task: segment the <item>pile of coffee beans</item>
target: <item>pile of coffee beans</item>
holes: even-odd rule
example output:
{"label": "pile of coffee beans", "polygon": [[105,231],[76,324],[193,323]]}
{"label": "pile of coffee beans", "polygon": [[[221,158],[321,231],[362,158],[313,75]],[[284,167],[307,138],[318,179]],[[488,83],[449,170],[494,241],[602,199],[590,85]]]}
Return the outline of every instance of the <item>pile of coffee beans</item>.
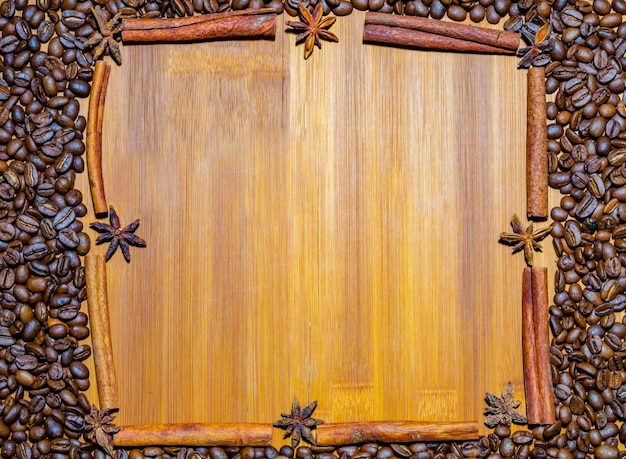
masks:
{"label": "pile of coffee beans", "polygon": [[83,392],[90,386],[90,373],[84,362],[91,354],[91,348],[82,342],[89,336],[88,317],[79,309],[86,298],[85,275],[80,259],[90,250],[90,240],[80,220],[87,212],[82,193],[74,187],[76,176],[84,171],[84,132],[87,121],[80,114],[79,99],[89,94],[94,67],[87,40],[96,30],[94,21],[90,17],[91,2],[43,0],[33,3],[11,0],[0,3],[0,53],[2,73],[0,81],[0,454],[3,458],[72,457],[91,456],[96,446],[84,440],[84,419],[91,406]]}

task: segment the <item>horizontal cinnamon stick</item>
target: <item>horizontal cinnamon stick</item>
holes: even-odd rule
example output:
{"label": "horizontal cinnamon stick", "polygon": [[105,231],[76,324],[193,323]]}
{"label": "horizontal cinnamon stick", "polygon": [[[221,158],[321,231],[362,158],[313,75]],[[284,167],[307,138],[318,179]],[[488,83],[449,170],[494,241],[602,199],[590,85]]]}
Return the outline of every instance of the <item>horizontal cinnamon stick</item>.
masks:
{"label": "horizontal cinnamon stick", "polygon": [[547,114],[547,106],[545,90],[545,71],[543,67],[531,67],[527,74],[527,139],[526,143],[527,187],[527,218],[548,218],[548,183],[547,126],[546,122]]}
{"label": "horizontal cinnamon stick", "polygon": [[171,446],[265,446],[270,445],[272,434],[272,424],[250,423],[186,423],[184,424],[169,424],[121,426],[121,430],[114,437],[114,443],[116,447],[139,447],[156,445]]}
{"label": "horizontal cinnamon stick", "polygon": [[106,87],[110,70],[109,65],[102,60],[96,61],[89,101],[86,134],[86,155],[88,175],[90,188],[94,210],[97,217],[107,216],[108,210],[102,173],[102,132],[103,112],[104,106],[100,107],[101,102],[104,103],[104,97],[101,98],[102,91],[106,96]]}
{"label": "horizontal cinnamon stick", "polygon": [[363,41],[367,43],[382,44],[426,50],[474,53],[494,55],[515,55],[514,51],[508,49],[441,35],[410,29],[373,24],[365,24],[363,36]]}
{"label": "horizontal cinnamon stick", "polygon": [[520,41],[519,34],[473,26],[413,16],[401,16],[382,13],[367,13],[365,19],[365,25],[380,25],[415,30],[457,39],[464,41],[469,41],[509,50],[513,54],[517,51]]}
{"label": "horizontal cinnamon stick", "polygon": [[166,29],[175,28],[196,24],[204,22],[216,21],[231,17],[240,16],[249,16],[275,13],[274,8],[263,8],[254,10],[241,10],[224,12],[220,13],[202,14],[191,16],[168,18],[128,18],[123,20],[123,30],[127,31],[134,30]]}
{"label": "horizontal cinnamon stick", "polygon": [[447,423],[404,421],[391,421],[389,422],[361,422],[326,424],[316,426],[317,436],[317,445],[321,446],[353,444],[374,441],[394,443],[399,443],[420,441],[437,441],[470,440],[478,438],[478,422],[459,422]]}
{"label": "horizontal cinnamon stick", "polygon": [[99,400],[100,409],[111,408],[119,408],[118,401],[117,386],[111,342],[108,304],[105,259],[101,256],[88,254],[85,258],[85,268],[89,317],[91,325],[91,331],[97,389]]}
{"label": "horizontal cinnamon stick", "polygon": [[[170,20],[171,26],[166,28],[138,29],[126,29],[122,31],[122,40],[125,44],[134,43],[165,43],[188,42],[206,40],[238,38],[268,38],[273,39],[275,36],[276,14],[263,14],[259,15],[247,15],[229,16],[214,20],[206,21],[179,26],[174,20]],[[150,19],[137,19],[133,21],[155,21]]]}
{"label": "horizontal cinnamon stick", "polygon": [[541,394],[542,406],[542,414],[540,424],[554,424],[556,416],[554,398],[554,393],[551,379],[550,362],[549,310],[547,271],[547,267],[531,267],[531,276],[533,300],[533,319],[535,327],[535,334],[537,355],[539,390]]}
{"label": "horizontal cinnamon stick", "polygon": [[542,423],[542,396],[539,387],[539,378],[534,318],[533,296],[531,268],[525,267],[523,273],[523,278],[522,287],[523,291],[522,298],[522,344],[523,364],[524,380],[526,395],[526,407],[528,423],[534,425]]}

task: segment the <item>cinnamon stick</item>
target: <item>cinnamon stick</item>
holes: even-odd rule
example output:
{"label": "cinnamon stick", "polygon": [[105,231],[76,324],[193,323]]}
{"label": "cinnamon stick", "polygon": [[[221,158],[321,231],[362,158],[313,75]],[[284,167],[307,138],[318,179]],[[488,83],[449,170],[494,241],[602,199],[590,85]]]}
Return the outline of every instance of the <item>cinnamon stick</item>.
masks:
{"label": "cinnamon stick", "polygon": [[371,13],[367,12],[365,20],[365,25],[382,25],[420,31],[451,38],[455,38],[464,41],[469,41],[509,50],[513,54],[517,51],[520,41],[519,34],[504,31],[500,31],[462,24],[453,23],[437,20],[419,17],[401,16],[382,13]]}
{"label": "cinnamon stick", "polygon": [[363,36],[363,41],[367,43],[382,44],[426,50],[474,53],[496,55],[512,55],[516,52],[507,49],[452,37],[398,27],[391,27],[383,25],[371,24],[365,24]]}
{"label": "cinnamon stick", "polygon": [[[89,100],[86,139],[86,153],[87,165],[90,188],[94,210],[97,217],[102,217],[107,215],[108,211],[108,207],[105,194],[102,173],[102,126],[104,105],[104,98],[106,94],[106,86],[110,69],[108,64],[101,60],[96,62],[92,83],[92,87]],[[101,95],[104,91],[101,108]]]}
{"label": "cinnamon stick", "polygon": [[110,334],[105,261],[102,256],[88,254],[85,258],[85,271],[87,284],[88,308],[91,330],[97,389],[99,398],[99,405],[101,409],[119,407],[118,402],[117,387]]}
{"label": "cinnamon stick", "polygon": [[268,14],[276,13],[276,10],[272,8],[260,8],[262,9],[229,11],[220,13],[202,14],[190,16],[170,18],[128,18],[123,20],[123,30],[127,31],[134,30],[167,29],[197,24],[200,23],[220,20],[226,18],[238,16],[246,16]]}
{"label": "cinnamon stick", "polygon": [[527,145],[526,149],[527,159],[527,212],[528,218],[548,218],[548,179],[547,130],[546,120],[547,116],[547,106],[545,90],[545,71],[543,67],[531,67],[527,74]]}
{"label": "cinnamon stick", "polygon": [[532,285],[531,268],[525,267],[523,273],[523,278],[522,287],[523,291],[522,298],[522,343],[523,363],[524,381],[526,393],[526,403],[527,417],[529,425],[542,424],[542,395],[539,388],[539,378],[534,320],[533,293]]}
{"label": "cinnamon stick", "polygon": [[98,110],[97,117],[98,121],[96,134],[98,143],[100,146],[98,152],[100,156],[99,159],[101,164],[102,146],[102,136],[103,128],[104,110],[109,79],[110,75],[111,67],[107,64],[104,68],[104,73],[102,83],[98,100]]}
{"label": "cinnamon stick", "polygon": [[156,445],[169,446],[244,446],[266,446],[271,443],[272,431],[272,424],[250,423],[188,423],[184,424],[169,424],[121,426],[121,430],[114,437],[114,443],[116,447],[140,447]]}
{"label": "cinnamon stick", "polygon": [[324,424],[316,426],[318,446],[339,445],[351,444],[374,441],[394,443],[399,443],[420,441],[437,441],[470,440],[478,438],[478,422],[460,422],[448,423],[401,421],[392,421],[390,422],[360,422]]}
{"label": "cinnamon stick", "polygon": [[537,368],[539,387],[542,402],[542,415],[541,424],[554,424],[556,415],[555,410],[553,386],[551,380],[550,361],[549,311],[547,272],[547,267],[532,267],[531,272],[533,307],[533,320],[535,327],[535,332],[537,359]]}
{"label": "cinnamon stick", "polygon": [[[204,40],[238,38],[275,38],[276,14],[251,14],[245,15],[232,15],[213,20],[206,20],[202,22],[179,25],[176,20],[159,20],[169,24],[161,24],[157,28],[145,29],[139,29],[137,25],[133,27],[122,31],[122,40],[125,44],[132,43],[165,43],[188,42]],[[155,21],[150,19],[136,19],[132,21]],[[170,24],[166,29],[161,27]]]}

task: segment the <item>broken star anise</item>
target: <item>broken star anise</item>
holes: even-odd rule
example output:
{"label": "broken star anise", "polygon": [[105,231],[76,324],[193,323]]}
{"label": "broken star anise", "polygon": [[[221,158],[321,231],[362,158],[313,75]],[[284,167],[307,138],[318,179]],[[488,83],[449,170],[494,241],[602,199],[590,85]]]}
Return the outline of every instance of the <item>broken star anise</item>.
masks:
{"label": "broken star anise", "polygon": [[323,8],[321,0],[317,5],[312,14],[301,2],[297,5],[301,21],[287,21],[287,25],[292,28],[291,32],[297,33],[296,42],[300,42],[305,41],[304,59],[308,59],[313,51],[314,45],[321,49],[321,39],[329,41],[338,42],[338,37],[333,33],[327,30],[333,25],[336,19],[335,17],[323,18]]}
{"label": "broken star anise", "polygon": [[323,420],[311,418],[311,416],[317,405],[317,401],[314,401],[303,409],[301,409],[298,399],[295,395],[294,397],[291,410],[291,414],[281,414],[282,419],[274,423],[272,426],[287,429],[284,438],[292,437],[291,443],[294,449],[300,442],[301,438],[313,445],[317,444],[312,431],[316,426],[323,423]]}
{"label": "broken star anise", "polygon": [[517,409],[520,405],[520,401],[514,399],[514,390],[510,381],[503,390],[501,396],[487,392],[485,399],[488,405],[485,411],[486,418],[485,425],[491,429],[499,425],[503,425],[510,426],[511,422],[518,424],[527,424],[527,419]]}
{"label": "broken star anise", "polygon": [[541,251],[542,249],[538,242],[545,238],[552,231],[552,226],[534,231],[533,222],[524,230],[524,229],[517,215],[513,215],[510,223],[514,233],[500,233],[500,241],[509,245],[513,245],[513,254],[523,249],[526,262],[528,266],[533,266],[533,251]]}
{"label": "broken star anise", "polygon": [[93,59],[96,60],[108,50],[109,54],[118,65],[121,65],[122,58],[116,38],[114,36],[123,30],[123,24],[121,18],[121,12],[116,13],[109,21],[106,16],[106,10],[98,6],[94,6],[91,10],[96,21],[97,29],[89,38],[88,42],[89,46],[93,47]]}
{"label": "broken star anise", "polygon": [[518,52],[518,56],[522,57],[518,64],[518,68],[528,68],[537,63],[543,56],[545,63],[549,62],[549,54],[554,48],[554,43],[556,39],[556,35],[552,33],[552,24],[548,22],[536,31],[528,24],[522,28],[522,34],[532,45],[522,48]]}
{"label": "broken star anise", "polygon": [[130,262],[130,246],[142,247],[146,247],[146,242],[134,233],[139,226],[139,219],[135,220],[130,224],[122,228],[117,214],[112,206],[110,206],[109,219],[110,217],[110,225],[104,223],[96,222],[91,223],[89,227],[101,233],[96,240],[96,244],[100,244],[106,242],[111,242],[105,254],[105,260],[108,261],[116,251],[119,246],[126,262]]}
{"label": "broken star anise", "polygon": [[118,409],[112,408],[100,410],[93,404],[90,413],[85,416],[85,425],[84,429],[90,441],[98,445],[110,456],[114,457],[113,444],[113,435],[120,431],[120,427],[110,424],[116,417],[110,415]]}

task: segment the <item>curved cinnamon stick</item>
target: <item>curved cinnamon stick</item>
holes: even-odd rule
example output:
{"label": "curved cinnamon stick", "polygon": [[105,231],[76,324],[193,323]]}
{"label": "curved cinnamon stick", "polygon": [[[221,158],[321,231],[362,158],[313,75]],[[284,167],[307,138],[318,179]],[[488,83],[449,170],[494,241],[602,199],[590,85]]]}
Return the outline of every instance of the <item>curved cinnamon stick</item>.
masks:
{"label": "curved cinnamon stick", "polygon": [[109,65],[101,60],[96,63],[92,83],[92,88],[90,93],[86,134],[86,154],[88,175],[94,210],[97,217],[102,217],[107,215],[108,211],[102,174],[102,128],[104,104],[104,98],[106,95],[106,87],[110,70]]}
{"label": "curved cinnamon stick", "polygon": [[389,422],[362,422],[327,424],[321,424],[316,427],[318,446],[339,445],[353,444],[374,441],[394,443],[400,443],[420,441],[451,441],[472,440],[478,438],[478,422],[459,422],[447,423],[404,421],[391,421]]}
{"label": "curved cinnamon stick", "polygon": [[139,447],[156,445],[171,446],[265,446],[270,445],[272,434],[272,425],[257,423],[187,423],[185,424],[168,424],[121,426],[121,430],[114,437],[114,443],[116,447]]}
{"label": "curved cinnamon stick", "polygon": [[169,28],[160,28],[144,30],[131,29],[122,31],[122,42],[127,43],[165,43],[186,42],[219,39],[242,38],[269,38],[273,39],[275,36],[276,14],[254,15],[231,16],[220,19],[201,22],[193,24],[180,26],[175,25]]}
{"label": "curved cinnamon stick", "polygon": [[85,258],[85,272],[86,276],[88,308],[91,330],[97,389],[99,398],[99,405],[100,409],[119,407],[118,403],[117,386],[110,334],[105,259],[101,256],[88,254]]}

